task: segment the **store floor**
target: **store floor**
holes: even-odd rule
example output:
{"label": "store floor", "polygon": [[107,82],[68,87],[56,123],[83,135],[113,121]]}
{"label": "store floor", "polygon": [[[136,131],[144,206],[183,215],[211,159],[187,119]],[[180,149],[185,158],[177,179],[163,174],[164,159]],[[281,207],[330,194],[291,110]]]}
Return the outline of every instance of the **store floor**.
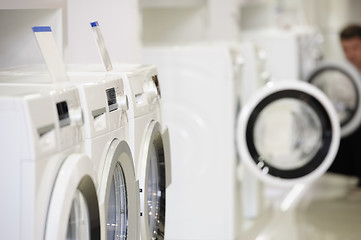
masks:
{"label": "store floor", "polygon": [[248,220],[243,223],[243,230],[240,239],[259,240],[361,240],[361,190],[355,190],[356,179],[333,174],[327,174],[310,186],[299,185],[293,188],[285,190],[266,188],[264,192],[265,198],[268,202],[264,203],[265,207],[258,218],[254,220]]}

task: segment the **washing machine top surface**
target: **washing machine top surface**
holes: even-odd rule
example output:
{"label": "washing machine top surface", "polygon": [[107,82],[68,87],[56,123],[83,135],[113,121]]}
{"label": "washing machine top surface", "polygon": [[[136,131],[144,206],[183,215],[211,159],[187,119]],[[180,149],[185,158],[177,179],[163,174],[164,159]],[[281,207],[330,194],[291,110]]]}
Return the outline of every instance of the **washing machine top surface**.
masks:
{"label": "washing machine top surface", "polygon": [[[0,85],[0,104],[3,114],[9,111],[12,112],[17,113],[18,116],[14,118],[7,117],[7,114],[2,117],[2,125],[3,131],[2,136],[22,136],[18,141],[19,146],[21,146],[22,151],[19,152],[16,146],[9,145],[6,149],[10,151],[14,148],[14,153],[18,154],[23,159],[35,159],[51,155],[59,151],[59,145],[58,131],[56,131],[56,127],[58,120],[56,114],[56,110],[50,94],[42,93],[28,89],[21,88],[10,86],[4,86]],[[2,146],[7,146],[5,138]]]}
{"label": "washing machine top surface", "polygon": [[82,107],[84,111],[83,115],[85,123],[85,138],[90,138],[98,136],[117,129],[126,125],[127,121],[128,100],[124,93],[123,82],[120,75],[109,75],[105,73],[73,73],[69,74],[69,81],[63,82],[54,82],[50,74],[46,69],[46,65],[36,65],[34,66],[26,66],[7,69],[0,72],[0,82],[10,82],[16,84],[27,84],[30,88],[32,85],[41,87],[41,89],[49,89],[53,88],[57,90],[73,88],[78,89]]}
{"label": "washing machine top surface", "polygon": [[[121,76],[117,75],[109,75],[105,73],[81,73],[79,72],[75,73],[69,73],[69,80],[79,88],[80,94],[83,98],[84,105],[88,112],[88,123],[90,124],[88,137],[96,136],[106,133],[99,128],[96,128],[101,124],[108,129],[109,132],[116,130],[127,125],[128,121],[128,115],[127,117],[129,106],[128,99],[124,92],[123,82]],[[106,119],[103,119],[105,113],[107,114]],[[99,122],[95,124],[94,120],[99,120]],[[107,120],[106,121],[102,123],[103,120]]]}
{"label": "washing machine top surface", "polygon": [[67,70],[70,76],[82,74],[87,74],[91,73],[98,74],[103,74],[107,76],[119,77],[119,74],[123,81],[125,94],[128,98],[129,102],[130,118],[134,118],[137,116],[146,114],[155,110],[153,109],[159,107],[159,100],[161,97],[161,89],[159,84],[157,68],[153,65],[129,64],[115,63],[113,66],[113,70],[105,73],[104,66],[99,64],[89,65],[67,65]]}
{"label": "washing machine top surface", "polygon": [[[66,84],[52,85],[54,84],[33,84],[27,83],[28,78],[15,76],[14,78],[0,76],[0,81],[1,91],[3,95],[19,94],[29,99],[29,94],[31,93],[50,96],[51,99],[50,104],[52,104],[54,109],[51,113],[56,117],[56,121],[54,122],[54,126],[57,133],[56,135],[59,139],[59,143],[56,147],[60,150],[70,148],[81,143],[84,137],[82,112],[79,95],[77,90],[74,86]],[[40,113],[36,116],[34,113],[34,117],[41,119],[49,113],[42,110],[41,107],[33,106]],[[14,83],[14,80],[19,80],[18,82],[24,81],[25,83]],[[11,79],[10,83],[4,83],[5,81]],[[46,128],[42,130],[46,132]]]}

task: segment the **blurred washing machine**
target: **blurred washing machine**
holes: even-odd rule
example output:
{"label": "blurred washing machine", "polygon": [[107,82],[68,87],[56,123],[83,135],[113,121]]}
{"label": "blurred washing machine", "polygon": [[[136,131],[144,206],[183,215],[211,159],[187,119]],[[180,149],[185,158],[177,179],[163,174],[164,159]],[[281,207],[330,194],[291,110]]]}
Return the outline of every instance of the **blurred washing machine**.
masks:
{"label": "blurred washing machine", "polygon": [[361,120],[361,76],[357,69],[349,63],[344,61],[325,61],[320,64],[309,73],[305,80],[306,81],[316,86],[328,96],[336,110],[341,126],[341,136],[345,137],[351,134],[360,126]]}
{"label": "blurred washing machine", "polygon": [[[269,79],[267,73],[262,77],[262,71],[255,73],[257,61],[250,60],[247,66],[247,46],[240,44],[237,52],[244,63],[235,65],[234,47],[211,45],[202,46],[148,47],[143,50],[144,63],[151,63],[158,66],[160,76],[165,79],[162,83],[163,92],[163,121],[171,128],[172,174],[172,184],[169,188],[168,194],[166,239],[234,239],[240,236],[241,214],[238,187],[236,178],[236,148],[241,156],[241,161],[254,175],[268,182],[284,186],[313,180],[326,171],[337,151],[340,132],[335,113],[331,104],[322,92],[308,84],[295,81],[277,84],[267,83],[265,88],[258,94],[253,93]],[[249,91],[244,99],[240,113],[236,111],[237,94],[243,94]],[[263,108],[268,110],[268,104],[271,110],[266,111],[268,116],[262,118],[254,131],[254,124]],[[265,151],[273,160],[256,158],[257,151]],[[269,144],[286,144],[291,138],[295,145],[275,146]],[[250,150],[256,140],[263,143],[257,143],[256,151]],[[243,69],[243,74],[239,75],[234,69],[239,69],[240,65]],[[235,89],[239,84],[241,80],[241,88],[247,87],[249,89]],[[246,182],[248,176],[243,176],[242,183]],[[237,148],[234,143],[236,137],[238,141]],[[278,128],[280,132],[269,132]],[[258,163],[251,162],[253,156]],[[279,134],[288,127],[285,134]],[[236,122],[239,128],[235,132]],[[258,136],[267,136],[264,140]],[[252,120],[247,120],[248,113]]]}
{"label": "blurred washing machine", "polygon": [[268,184],[279,186],[293,186],[297,184],[307,184],[324,174],[333,161],[338,149],[340,138],[340,127],[335,109],[325,94],[310,84],[298,81],[282,81],[269,83],[255,94],[243,108],[238,121],[237,139],[238,147],[243,162],[256,176]]}
{"label": "blurred washing machine", "polygon": [[[113,71],[106,72],[106,75],[119,77],[120,75],[124,80],[124,90],[129,100],[129,109],[128,114],[130,147],[134,155],[134,162],[136,174],[140,189],[140,209],[141,215],[140,219],[141,235],[141,239],[164,239],[165,223],[166,189],[171,181],[171,175],[169,170],[170,162],[169,137],[167,127],[162,124],[160,108],[161,104],[161,95],[158,76],[156,67],[151,65],[113,64]],[[82,72],[104,73],[104,66],[100,65],[71,65],[66,67],[70,75]]]}
{"label": "blurred washing machine", "polygon": [[95,185],[96,178],[91,160],[82,151],[83,126],[79,96],[75,88],[61,89],[51,86],[41,90],[37,87],[25,87],[12,84],[0,84],[1,134],[0,138],[3,166],[1,170],[1,190],[3,194],[1,212],[1,239],[87,239],[100,238],[100,225],[98,201]]}
{"label": "blurred washing machine", "polygon": [[248,31],[243,31],[242,36],[243,40],[250,41],[256,44],[266,52],[267,58],[266,68],[270,73],[273,79],[280,80],[294,79],[299,80],[304,80],[308,73],[317,66],[322,59],[323,55],[322,50],[323,36],[315,28],[308,26],[292,26],[288,29],[270,28]]}
{"label": "blurred washing machine", "polygon": [[[121,78],[117,78],[100,74],[88,74],[83,73],[70,75],[70,81],[60,85],[59,91],[64,91],[65,86],[74,88],[79,91],[81,107],[84,111],[82,116],[84,120],[84,152],[92,161],[96,175],[96,182],[99,199],[100,209],[101,237],[104,238],[112,237],[138,239],[139,235],[138,223],[139,221],[139,199],[138,184],[135,178],[135,173],[133,163],[133,156],[130,150],[128,142],[129,137],[126,112],[128,107]],[[12,84],[28,88],[37,88],[39,89],[51,87],[53,84],[48,72],[42,70],[46,66],[29,66],[31,67],[20,68],[9,70],[5,73],[11,73],[12,77],[7,78]],[[30,74],[31,78],[25,78],[25,76]]]}
{"label": "blurred washing machine", "polygon": [[237,89],[235,85],[241,85],[235,76],[241,77],[242,72],[236,68],[243,64],[243,59],[228,47],[213,45],[204,45],[198,44],[194,46],[160,47],[148,47],[143,50],[143,62],[157,65],[159,72],[159,76],[163,79],[161,83],[162,91],[162,121],[169,127],[172,158],[172,182],[167,192],[166,224],[167,228],[165,239],[208,239],[235,239],[238,229],[234,220],[241,214],[238,214],[236,197],[239,197],[236,176],[236,154],[234,140],[234,133],[237,104]]}
{"label": "blurred washing machine", "polygon": [[241,75],[240,86],[236,86],[238,95],[242,104],[245,104],[248,100],[255,92],[257,90],[264,86],[267,82],[271,80],[270,72],[266,70],[267,59],[266,52],[255,44],[251,42],[244,41],[236,44],[236,48],[238,53],[238,57],[236,59],[241,59],[241,66],[237,66],[235,63],[235,68],[239,71]]}

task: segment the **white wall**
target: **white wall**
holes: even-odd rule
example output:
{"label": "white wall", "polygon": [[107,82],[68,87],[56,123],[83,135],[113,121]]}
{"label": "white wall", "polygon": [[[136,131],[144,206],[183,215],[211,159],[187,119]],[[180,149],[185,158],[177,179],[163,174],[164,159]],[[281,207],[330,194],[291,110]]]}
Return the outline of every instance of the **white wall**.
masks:
{"label": "white wall", "polygon": [[134,63],[140,61],[140,14],[138,6],[138,0],[62,0],[1,0],[0,5],[0,67],[9,67],[18,65],[44,63],[31,29],[32,26],[43,25],[47,25],[51,26],[60,51],[64,56],[66,63],[101,63],[97,48],[90,25],[90,22],[95,20],[99,21],[111,59],[115,61]]}
{"label": "white wall", "polygon": [[65,1],[66,0],[1,0],[0,3],[0,9],[35,9],[54,8],[59,8],[64,7]]}
{"label": "white wall", "polygon": [[208,39],[214,41],[212,40],[219,41],[225,41],[236,40],[239,38],[240,30],[240,23],[239,0],[221,0],[223,1],[215,0],[208,0],[208,9],[209,11],[208,16],[209,20],[208,31]]}
{"label": "white wall", "polygon": [[0,37],[0,68],[29,64],[44,63],[42,56],[32,31],[32,26],[44,25],[48,25],[52,27],[60,52],[62,51],[63,37],[62,11],[60,8],[50,9],[0,9],[0,28],[1,32]]}
{"label": "white wall", "polygon": [[180,43],[207,41],[230,41],[238,39],[240,29],[239,22],[240,18],[239,13],[239,0],[187,0],[183,1],[169,0],[144,0],[140,2],[142,13],[142,39],[144,44],[165,43],[175,44]]}
{"label": "white wall", "polygon": [[101,61],[91,27],[89,22],[98,21],[112,61],[116,61],[134,63],[139,62],[140,58],[140,20],[137,0],[105,0],[101,1],[97,0],[68,0],[67,5],[67,22],[65,47],[64,49],[65,63],[101,63]]}

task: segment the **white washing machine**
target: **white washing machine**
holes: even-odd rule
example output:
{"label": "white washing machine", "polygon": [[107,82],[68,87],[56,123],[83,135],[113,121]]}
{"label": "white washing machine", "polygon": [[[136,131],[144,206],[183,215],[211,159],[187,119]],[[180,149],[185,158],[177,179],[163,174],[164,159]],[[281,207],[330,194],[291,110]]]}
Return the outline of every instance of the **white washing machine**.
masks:
{"label": "white washing machine", "polygon": [[292,26],[288,29],[270,28],[242,32],[242,39],[253,42],[266,51],[267,57],[267,62],[266,66],[273,79],[281,80],[288,79],[304,79],[311,70],[316,67],[318,63],[322,60],[323,55],[322,50],[323,36],[314,28],[310,26],[299,26]]}
{"label": "white washing machine", "polygon": [[[135,179],[135,173],[133,163],[133,157],[128,142],[129,137],[126,111],[128,107],[126,98],[124,94],[124,86],[121,78],[102,74],[74,74],[70,78],[70,82],[64,83],[69,87],[79,90],[81,106],[84,111],[84,151],[91,159],[97,176],[96,180],[97,190],[99,197],[101,225],[101,238],[113,237],[139,239],[139,190],[137,181]],[[47,72],[38,70],[45,66],[35,66],[18,69],[6,72],[12,74],[11,82],[27,88],[31,87],[40,88],[47,88],[53,85],[51,82]],[[24,76],[31,74],[31,78],[26,79]]]}
{"label": "white washing machine", "polygon": [[255,94],[244,107],[238,120],[237,141],[239,150],[243,162],[255,175],[268,184],[283,186],[293,186],[298,183],[306,184],[323,175],[335,158],[338,149],[340,138],[340,127],[334,107],[325,94],[315,87],[307,83],[296,81],[281,81],[276,83],[271,82]]}
{"label": "white washing machine", "polygon": [[316,86],[327,95],[335,107],[341,126],[341,136],[345,137],[351,134],[360,126],[361,120],[361,78],[360,74],[356,68],[348,62],[338,61],[327,61],[320,64],[309,73],[305,80],[306,81]]}
{"label": "white washing machine", "polygon": [[[161,122],[161,114],[160,110],[161,102],[161,95],[156,66],[113,64],[113,71],[107,72],[108,76],[120,76],[124,79],[125,93],[128,97],[129,101],[129,109],[128,113],[130,146],[134,155],[134,162],[136,174],[140,189],[140,209],[141,215],[140,219],[141,235],[141,239],[164,239],[166,195],[166,189],[171,182],[170,163],[169,137],[167,128]],[[82,72],[103,72],[103,65],[88,65],[86,66],[67,66],[70,75]]]}
{"label": "white washing machine", "polygon": [[0,84],[1,132],[0,142],[3,162],[1,170],[1,190],[3,194],[1,212],[1,221],[2,228],[1,239],[100,239],[100,225],[98,201],[95,185],[96,178],[92,164],[89,158],[81,152],[81,140],[83,129],[82,119],[78,118],[81,111],[78,94],[75,88],[65,91],[58,91],[52,88],[40,90],[36,88],[26,88],[12,85]]}
{"label": "white washing machine", "polygon": [[[91,159],[95,169],[97,189],[99,195],[100,213],[101,239],[128,239],[138,239],[139,199],[139,189],[135,177],[132,155],[127,142],[129,136],[128,132],[126,111],[128,107],[121,78],[101,75],[94,76],[82,75],[72,77],[73,82],[69,83],[61,57],[56,48],[56,44],[52,36],[50,27],[34,27],[33,30],[46,63],[47,71],[43,70],[45,66],[32,66],[16,70],[10,73],[16,75],[29,75],[36,79],[26,82],[34,82],[40,89],[45,85],[52,85],[50,81],[62,82],[78,88],[81,100],[81,105],[84,110],[84,151]],[[19,79],[24,77],[15,76]],[[51,75],[47,76],[49,71]]]}
{"label": "white washing machine", "polygon": [[236,153],[234,133],[235,129],[237,89],[234,85],[241,85],[235,81],[236,73],[240,74],[238,69],[234,68],[233,61],[242,65],[242,59],[238,59],[228,47],[212,45],[197,45],[199,46],[155,47],[150,47],[143,50],[143,62],[155,64],[158,68],[159,76],[163,79],[161,83],[162,91],[162,121],[169,127],[172,158],[172,182],[167,192],[166,224],[167,228],[165,238],[170,240],[177,239],[197,239],[202,240],[235,239],[238,229],[234,220],[241,215],[237,199],[240,195],[236,177]]}
{"label": "white washing machine", "polygon": [[[141,232],[141,240],[156,239],[164,239],[166,214],[166,204],[169,200],[166,201],[166,190],[171,182],[170,165],[170,151],[168,129],[162,125],[161,118],[161,94],[157,70],[155,66],[139,66],[139,68],[122,73],[125,81],[125,89],[129,97],[130,106],[129,123],[130,124],[131,142],[134,151],[135,159],[135,165],[140,188]],[[121,66],[114,68],[120,72],[124,68]]]}
{"label": "white washing machine", "polygon": [[264,50],[260,48],[254,43],[244,41],[236,44],[238,50],[237,50],[242,60],[242,64],[238,68],[240,72],[241,76],[241,85],[236,87],[238,88],[237,93],[238,94],[242,104],[246,103],[256,90],[264,86],[267,82],[271,80],[270,72],[266,70],[267,56]]}
{"label": "white washing machine", "polygon": [[[240,236],[241,222],[236,218],[241,216],[239,196],[236,173],[236,148],[234,141],[236,137],[240,140],[244,136],[235,131],[236,96],[237,76],[233,70],[237,66],[232,63],[231,47],[214,46],[156,47],[150,47],[143,50],[143,56],[145,63],[152,63],[158,66],[160,76],[164,79],[162,83],[163,93],[163,121],[171,128],[172,174],[172,184],[168,189],[167,222],[166,239],[234,239]],[[337,151],[339,136],[339,129],[336,123],[337,119],[330,103],[320,91],[309,85],[292,81],[295,87],[288,86],[291,92],[300,94],[294,96],[280,87],[273,87],[276,97],[285,97],[289,94],[292,102],[300,98],[301,106],[295,105],[303,111],[302,104],[306,105],[306,109],[317,123],[328,120],[328,125],[321,129],[321,135],[332,135],[323,142],[321,138],[316,138],[317,144],[322,143],[327,151],[325,156],[318,156],[319,162],[325,161],[321,168],[308,169],[303,177],[292,172],[286,179],[276,176],[264,180],[278,183],[282,185],[291,185],[296,183],[295,179],[306,182],[315,178],[324,172]],[[248,144],[252,142],[251,135],[244,140],[247,145],[237,145],[238,150],[241,154],[241,161],[250,166],[252,173],[258,177],[264,176],[256,166],[249,164],[249,157],[244,154],[248,148]],[[242,129],[255,120],[245,121],[242,116],[255,107],[248,100],[243,105],[238,127]],[[293,126],[308,130],[309,123],[300,117]],[[291,131],[290,135],[295,135],[300,141],[306,138]],[[253,76],[242,81],[256,80],[259,78]],[[320,114],[312,112],[316,108],[324,111]],[[261,127],[258,134],[266,134],[261,131],[268,130]],[[264,104],[277,99],[270,97]],[[256,99],[267,98],[264,93]],[[244,57],[244,71],[248,60]],[[242,87],[249,85],[242,82]],[[295,149],[295,156],[300,153]],[[292,165],[285,170],[293,169]],[[272,138],[274,132],[268,136]],[[307,97],[304,102],[302,97]],[[248,179],[242,179],[243,183]],[[243,45],[242,50],[246,50]]]}
{"label": "white washing machine", "polygon": [[85,127],[85,153],[89,155],[94,161],[97,174],[98,184],[98,190],[102,231],[102,239],[139,239],[139,187],[136,178],[133,163],[133,156],[129,144],[128,119],[127,115],[128,105],[126,96],[124,92],[123,80],[121,78],[102,74],[87,73],[75,74],[74,73],[69,76],[71,82],[75,83],[78,88],[80,93],[82,106],[85,111],[84,117]]}

